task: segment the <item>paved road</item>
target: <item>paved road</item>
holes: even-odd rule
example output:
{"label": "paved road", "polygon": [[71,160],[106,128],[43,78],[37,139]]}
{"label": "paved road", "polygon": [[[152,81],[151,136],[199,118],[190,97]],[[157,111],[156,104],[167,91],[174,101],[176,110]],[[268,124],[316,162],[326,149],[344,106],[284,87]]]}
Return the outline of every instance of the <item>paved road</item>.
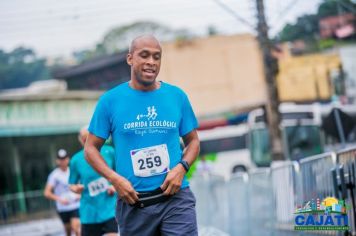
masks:
{"label": "paved road", "polygon": [[3,236],[18,236],[22,235],[31,236],[64,236],[63,227],[61,221],[57,218],[53,218],[49,219],[45,219],[32,221],[28,222],[11,224],[5,225],[0,226],[0,235]]}
{"label": "paved road", "polygon": [[[0,226],[0,235],[3,236],[24,236],[22,235],[31,236],[65,236],[63,230],[62,225],[59,218],[50,218],[52,219],[47,219],[31,221],[30,222],[20,223],[5,225]],[[234,236],[213,227],[199,226],[199,236]],[[311,236],[308,232],[288,231],[276,231],[271,233],[266,232],[265,236],[302,236],[300,235],[307,236]],[[316,233],[311,235],[316,236]],[[246,234],[242,236],[247,236]]]}

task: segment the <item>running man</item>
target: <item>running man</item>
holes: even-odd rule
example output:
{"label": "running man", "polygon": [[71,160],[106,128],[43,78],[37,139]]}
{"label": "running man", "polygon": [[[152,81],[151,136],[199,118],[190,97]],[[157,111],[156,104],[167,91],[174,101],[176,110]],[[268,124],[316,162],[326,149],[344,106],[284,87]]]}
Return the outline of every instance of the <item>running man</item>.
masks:
{"label": "running man", "polygon": [[[180,88],[161,81],[155,81],[160,69],[162,52],[160,44],[156,38],[152,36],[145,35],[137,38],[132,41],[127,58],[127,62],[131,67],[131,80],[116,87],[106,93],[100,98],[90,124],[89,129],[90,134],[85,145],[85,154],[88,161],[98,172],[112,183],[119,195],[116,214],[118,221],[121,236],[153,236],[157,235],[168,236],[197,236],[197,229],[195,199],[185,175],[197,157],[200,147],[198,136],[196,130],[198,123],[188,98]],[[111,169],[105,162],[100,152],[105,141],[111,134],[115,148],[116,172]],[[180,136],[185,144],[184,152],[180,146]]]}
{"label": "running man", "polygon": [[56,163],[58,167],[51,172],[48,178],[46,186],[44,192],[45,197],[56,202],[57,211],[64,225],[65,231],[67,236],[70,236],[72,231],[74,232],[76,236],[80,236],[80,229],[79,210],[78,212],[80,195],[73,193],[69,188],[68,180],[70,173],[68,166],[69,162],[69,157],[65,149],[60,149],[57,153]]}
{"label": "running man", "polygon": [[[80,209],[81,230],[82,236],[101,236],[105,234],[107,236],[118,236],[118,226],[115,220],[115,209],[116,195],[115,188],[109,184],[107,180],[98,174],[86,161],[84,155],[84,150],[81,150],[72,157],[70,164],[70,176],[69,181],[71,190],[76,193],[81,194]],[[100,152],[108,166],[114,170],[115,163],[114,150],[110,145],[103,145]],[[87,128],[85,127],[80,130],[78,138],[80,143],[84,147],[88,134]]]}

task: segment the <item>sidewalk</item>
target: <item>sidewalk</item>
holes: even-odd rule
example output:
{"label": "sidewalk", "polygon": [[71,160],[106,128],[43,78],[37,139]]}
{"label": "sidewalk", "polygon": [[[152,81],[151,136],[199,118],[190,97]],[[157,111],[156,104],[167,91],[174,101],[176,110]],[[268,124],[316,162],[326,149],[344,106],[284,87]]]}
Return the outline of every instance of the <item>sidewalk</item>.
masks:
{"label": "sidewalk", "polygon": [[3,236],[18,236],[22,235],[31,236],[65,236],[63,226],[59,218],[51,218],[49,219],[36,220],[22,223],[17,223],[5,225],[1,225],[0,228],[0,235]]}
{"label": "sidewalk", "polygon": [[[51,218],[49,219],[35,220],[23,223],[17,223],[5,225],[0,226],[0,235],[3,236],[24,236],[22,235],[31,236],[65,236],[62,224],[59,218]],[[230,235],[217,229],[212,227],[205,227],[201,226],[199,229],[199,236],[228,236]]]}

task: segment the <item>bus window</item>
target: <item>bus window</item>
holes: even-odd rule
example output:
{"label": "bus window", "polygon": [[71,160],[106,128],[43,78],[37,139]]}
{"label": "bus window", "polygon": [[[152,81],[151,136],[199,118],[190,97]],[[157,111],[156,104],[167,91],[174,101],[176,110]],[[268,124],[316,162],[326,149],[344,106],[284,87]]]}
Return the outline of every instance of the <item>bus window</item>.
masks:
{"label": "bus window", "polygon": [[233,150],[246,149],[246,134],[244,134],[245,135],[231,137],[215,139],[207,140],[202,140],[200,144],[200,154],[202,155],[212,153],[216,153]]}

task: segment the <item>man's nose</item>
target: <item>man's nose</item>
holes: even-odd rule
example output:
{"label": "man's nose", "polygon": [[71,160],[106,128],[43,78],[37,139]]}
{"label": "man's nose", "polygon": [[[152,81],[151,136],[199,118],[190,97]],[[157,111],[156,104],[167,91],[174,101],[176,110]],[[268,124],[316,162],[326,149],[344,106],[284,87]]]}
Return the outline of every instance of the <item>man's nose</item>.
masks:
{"label": "man's nose", "polygon": [[151,64],[151,65],[155,64],[155,61],[153,57],[151,56],[149,57],[148,57],[146,62],[147,64]]}

